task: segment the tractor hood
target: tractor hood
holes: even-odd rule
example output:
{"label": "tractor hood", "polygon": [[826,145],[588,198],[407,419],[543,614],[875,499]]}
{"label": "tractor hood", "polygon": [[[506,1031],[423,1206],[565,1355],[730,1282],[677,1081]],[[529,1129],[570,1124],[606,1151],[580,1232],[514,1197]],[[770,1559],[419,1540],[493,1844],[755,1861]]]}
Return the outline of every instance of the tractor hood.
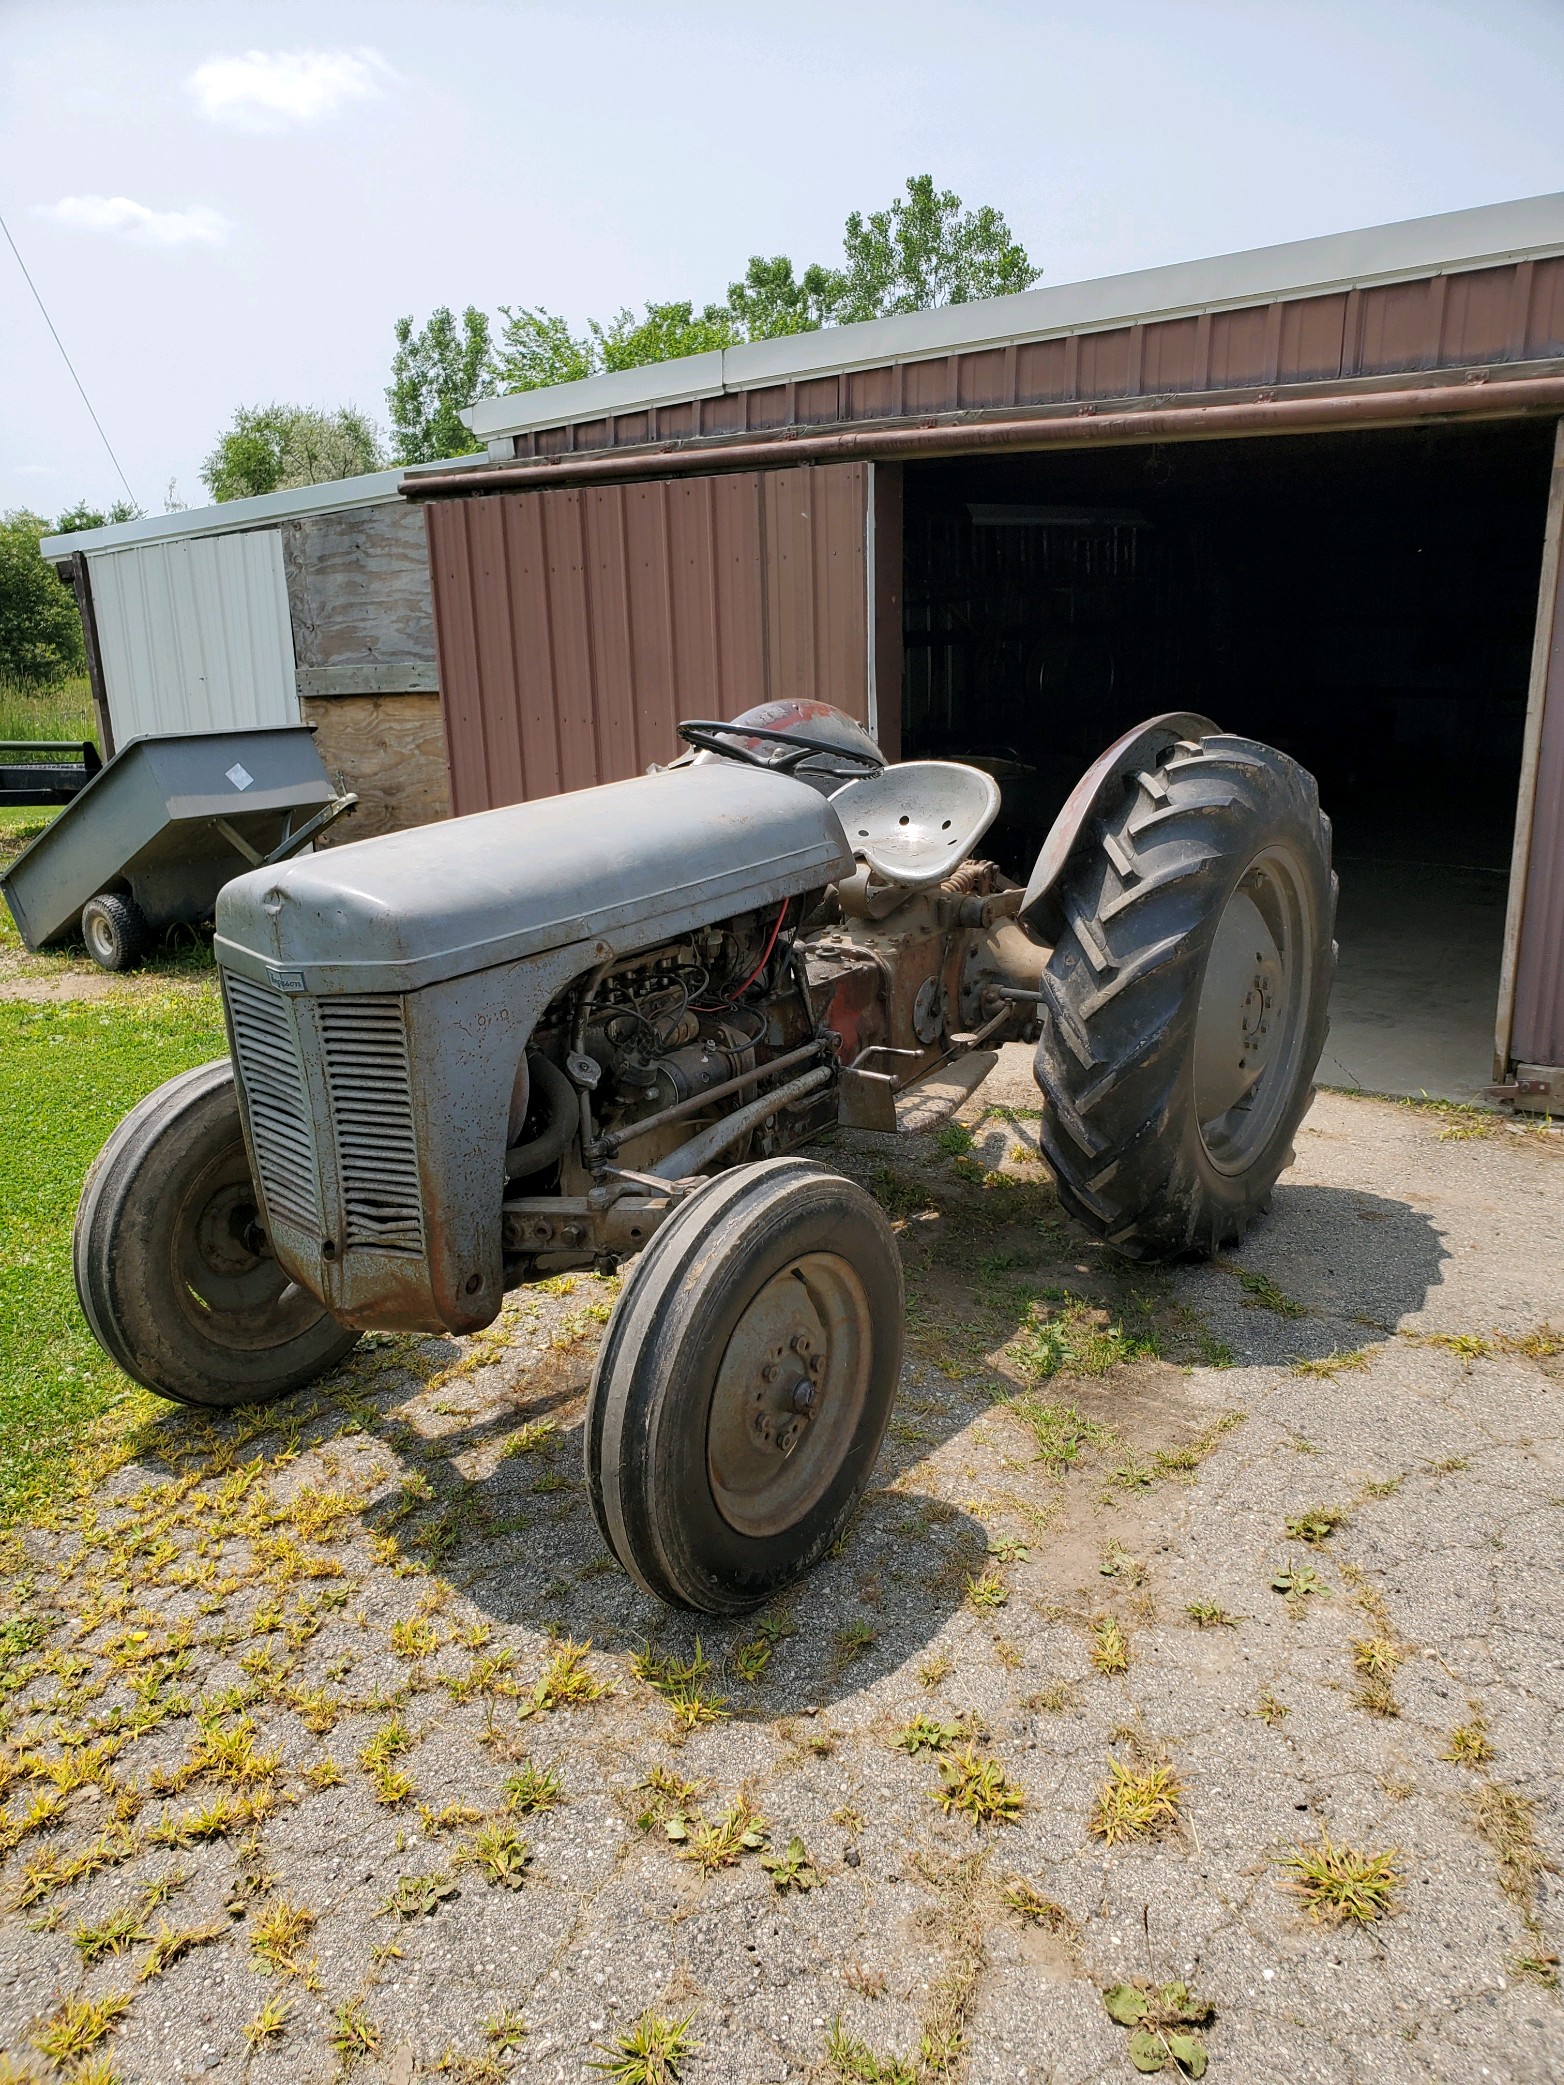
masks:
{"label": "tractor hood", "polygon": [[715,763],[604,785],[323,850],[277,868],[253,870],[228,884],[218,897],[216,955],[221,964],[281,990],[329,993],[402,992],[601,936],[621,955],[755,907],[818,888],[853,873],[853,857],[837,814],[817,791],[791,778],[730,763]]}

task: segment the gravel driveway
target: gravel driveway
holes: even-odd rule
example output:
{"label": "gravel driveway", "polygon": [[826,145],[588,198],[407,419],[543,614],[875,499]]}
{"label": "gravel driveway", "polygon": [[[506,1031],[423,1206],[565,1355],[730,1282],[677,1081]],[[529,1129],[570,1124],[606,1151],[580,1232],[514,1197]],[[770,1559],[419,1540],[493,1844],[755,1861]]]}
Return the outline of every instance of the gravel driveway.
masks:
{"label": "gravel driveway", "polygon": [[1034,1151],[1033,1093],[1007,1056],[953,1125],[897,1140],[841,1138],[833,1159],[871,1184],[899,1223],[910,1291],[904,1392],[873,1490],[835,1556],[787,1605],[731,1626],[665,1613],[607,1562],[580,1481],[581,1402],[613,1284],[582,1276],[513,1298],[502,1323],[472,1342],[375,1337],[314,1397],[232,1419],[134,1407],[75,1496],[12,1547],[0,1652],[0,2078],[482,2080],[660,2076],[625,2046],[662,2047],[689,2082],[1133,2079],[1132,2052],[1229,2081],[1544,2080],[1564,2076],[1558,1989],[1564,1459],[1564,1138],[1470,1116],[1322,1094],[1268,1219],[1230,1262],[1157,1274],[1116,1265],[1063,1220]]}

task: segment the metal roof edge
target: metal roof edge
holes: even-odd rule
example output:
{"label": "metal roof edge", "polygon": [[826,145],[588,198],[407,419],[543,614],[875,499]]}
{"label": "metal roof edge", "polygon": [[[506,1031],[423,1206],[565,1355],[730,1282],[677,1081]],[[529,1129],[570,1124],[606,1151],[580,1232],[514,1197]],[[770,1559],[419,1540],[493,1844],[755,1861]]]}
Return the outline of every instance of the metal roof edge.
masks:
{"label": "metal roof edge", "polygon": [[[712,349],[693,356],[677,358],[495,398],[481,398],[459,415],[480,440],[539,424],[551,424],[722,393],[725,387],[725,361],[729,350]],[[535,400],[538,419],[528,415],[527,406]]]}
{"label": "metal roof edge", "polygon": [[408,466],[243,499],[224,502],[43,538],[39,547],[45,559],[57,564],[80,552],[92,553],[116,551],[184,537],[203,537],[262,528],[307,515],[399,501],[403,478],[431,470],[446,471],[490,462],[486,454],[478,452],[470,456]]}
{"label": "metal roof edge", "polygon": [[[1564,191],[1022,292],[1018,294],[773,338],[624,372],[477,402],[463,417],[480,438],[493,439],[639,408],[958,351],[1007,346],[1016,342],[1303,295],[1564,252]],[[721,365],[720,381],[711,380],[713,363]]]}

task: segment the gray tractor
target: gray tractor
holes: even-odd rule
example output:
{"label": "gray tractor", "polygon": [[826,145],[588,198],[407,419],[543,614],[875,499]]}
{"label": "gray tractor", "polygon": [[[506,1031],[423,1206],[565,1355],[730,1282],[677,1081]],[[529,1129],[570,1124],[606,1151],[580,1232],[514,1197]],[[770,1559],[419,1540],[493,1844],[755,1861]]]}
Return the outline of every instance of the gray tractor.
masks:
{"label": "gray tractor", "polygon": [[1046,1157],[1067,1210],[1123,1254],[1152,1259],[1211,1253],[1243,1236],[1288,1161],[1324,1038],[1334,952],[1329,832],[1312,778],[1285,755],[1187,714],[1159,717],[1119,740],[1082,776],[1023,890],[973,853],[999,806],[996,783],[976,767],[920,760],[887,767],[869,736],[826,705],[791,703],[681,729],[688,753],[644,777],[343,846],[238,876],[218,897],[216,943],[232,1056],[169,1081],[128,1115],[93,1163],[76,1220],[77,1293],[96,1338],[130,1377],[171,1399],[217,1408],[277,1399],[335,1367],[368,1328],[471,1335],[496,1318],[507,1290],[572,1268],[629,1266],[596,1366],[583,1433],[589,1489],[603,1537],[629,1575],[665,1601],[706,1612],[741,1613],[807,1572],[834,1541],[874,1465],[896,1392],[904,1335],[901,1264],[888,1220],[860,1186],[799,1153],[837,1125],[894,1131],[896,1096],[983,1043],[1035,1039]]}

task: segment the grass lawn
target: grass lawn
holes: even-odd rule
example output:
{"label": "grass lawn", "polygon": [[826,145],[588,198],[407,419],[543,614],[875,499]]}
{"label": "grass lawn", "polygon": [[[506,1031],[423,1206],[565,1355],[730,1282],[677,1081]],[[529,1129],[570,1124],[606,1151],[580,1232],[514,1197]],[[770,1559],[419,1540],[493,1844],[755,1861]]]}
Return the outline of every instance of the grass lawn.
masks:
{"label": "grass lawn", "polygon": [[72,1226],[81,1185],[90,1161],[119,1120],[141,1097],[178,1071],[227,1053],[215,982],[179,986],[115,1001],[0,1002],[0,1517],[7,1517],[51,1482],[84,1424],[126,1395],[141,1396],[98,1349],[79,1311],[72,1277]]}
{"label": "grass lawn", "polygon": [[[72,1227],[81,1185],[90,1161],[119,1120],[146,1093],[180,1070],[227,1053],[210,951],[205,946],[160,954],[110,998],[43,1003],[0,998],[0,1520],[9,1517],[56,1481],[85,1424],[122,1398],[150,1404],[101,1353],[82,1318],[75,1296],[71,1260]],[[0,965],[9,973],[36,976],[87,970],[80,950],[28,959],[7,908],[0,902]],[[0,871],[57,812],[49,808],[0,808]]]}
{"label": "grass lawn", "polygon": [[88,680],[82,675],[51,690],[25,690],[0,680],[0,740],[43,740],[76,741],[98,739]]}

